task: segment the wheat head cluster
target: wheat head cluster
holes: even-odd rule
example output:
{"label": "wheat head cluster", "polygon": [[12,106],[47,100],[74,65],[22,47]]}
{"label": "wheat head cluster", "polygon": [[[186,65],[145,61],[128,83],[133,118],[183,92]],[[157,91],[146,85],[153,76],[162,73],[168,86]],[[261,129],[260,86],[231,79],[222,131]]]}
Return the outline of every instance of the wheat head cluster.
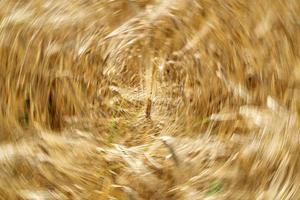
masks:
{"label": "wheat head cluster", "polygon": [[300,200],[300,0],[48,0],[0,0],[0,199],[7,200],[13,199],[40,200],[52,199],[123,200],[220,200]]}

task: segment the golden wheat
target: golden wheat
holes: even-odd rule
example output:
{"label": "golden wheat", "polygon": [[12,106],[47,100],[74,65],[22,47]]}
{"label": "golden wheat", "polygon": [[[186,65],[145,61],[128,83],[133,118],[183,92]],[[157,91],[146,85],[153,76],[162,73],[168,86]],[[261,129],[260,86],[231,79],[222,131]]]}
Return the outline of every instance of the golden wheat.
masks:
{"label": "golden wheat", "polygon": [[300,0],[251,0],[112,0],[108,1],[94,0],[0,0],[0,176],[0,199],[211,199],[257,199],[261,200],[276,199],[300,199],[300,161],[299,157],[300,109]]}

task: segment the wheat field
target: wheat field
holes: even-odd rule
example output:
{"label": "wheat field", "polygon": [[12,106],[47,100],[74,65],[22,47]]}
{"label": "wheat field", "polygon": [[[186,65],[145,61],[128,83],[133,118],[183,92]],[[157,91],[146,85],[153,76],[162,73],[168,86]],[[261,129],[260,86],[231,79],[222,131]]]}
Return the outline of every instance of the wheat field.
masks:
{"label": "wheat field", "polygon": [[215,199],[246,200],[300,200],[300,0],[90,0],[0,0],[0,199],[7,200],[13,199],[42,200],[50,199],[125,200],[211,200]]}

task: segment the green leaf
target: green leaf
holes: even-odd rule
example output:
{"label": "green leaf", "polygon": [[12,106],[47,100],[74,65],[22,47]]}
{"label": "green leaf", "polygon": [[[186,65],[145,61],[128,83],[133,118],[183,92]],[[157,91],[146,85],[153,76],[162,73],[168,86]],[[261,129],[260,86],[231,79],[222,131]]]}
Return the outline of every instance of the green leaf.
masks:
{"label": "green leaf", "polygon": [[216,180],[214,181],[210,184],[209,191],[208,190],[207,195],[213,195],[221,191],[221,190],[223,186],[223,185],[220,181]]}

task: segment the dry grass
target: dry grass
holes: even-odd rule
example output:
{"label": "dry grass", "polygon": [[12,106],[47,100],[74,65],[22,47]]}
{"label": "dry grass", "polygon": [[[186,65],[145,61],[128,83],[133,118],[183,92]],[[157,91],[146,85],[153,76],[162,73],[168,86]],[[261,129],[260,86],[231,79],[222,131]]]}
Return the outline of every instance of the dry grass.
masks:
{"label": "dry grass", "polygon": [[300,22],[300,0],[294,0],[226,0],[113,0],[109,1],[95,0],[0,0],[0,165],[0,199],[207,199],[238,199],[247,200],[300,199]]}

